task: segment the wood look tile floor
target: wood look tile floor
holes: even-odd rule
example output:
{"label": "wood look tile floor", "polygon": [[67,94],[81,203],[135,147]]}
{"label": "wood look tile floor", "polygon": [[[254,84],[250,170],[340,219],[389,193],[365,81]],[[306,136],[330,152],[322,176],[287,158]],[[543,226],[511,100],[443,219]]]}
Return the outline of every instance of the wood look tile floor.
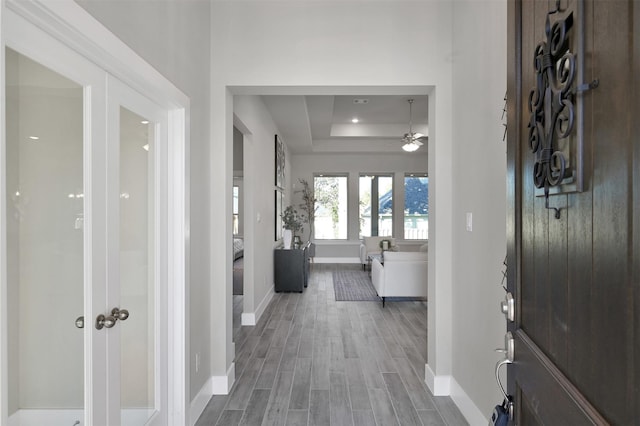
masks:
{"label": "wood look tile floor", "polygon": [[360,268],[360,265],[315,264],[312,270],[308,287],[304,293],[280,293],[275,295],[256,326],[244,327],[239,325],[242,296],[234,296],[234,328],[236,381],[229,395],[212,397],[195,426],[271,425],[298,426],[332,425],[374,426],[407,425],[427,426],[446,425],[467,425],[466,421],[449,397],[434,397],[424,383],[424,370],[427,354],[427,302],[387,302],[385,309],[380,302],[335,302],[332,272],[338,268]]}

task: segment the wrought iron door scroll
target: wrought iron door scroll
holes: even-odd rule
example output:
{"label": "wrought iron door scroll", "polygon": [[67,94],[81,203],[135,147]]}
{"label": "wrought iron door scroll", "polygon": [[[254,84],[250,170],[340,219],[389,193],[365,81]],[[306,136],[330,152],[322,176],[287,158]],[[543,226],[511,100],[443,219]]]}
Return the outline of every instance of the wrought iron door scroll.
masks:
{"label": "wrought iron door scroll", "polygon": [[[549,207],[549,196],[553,187],[556,193],[581,191],[582,177],[581,159],[582,145],[582,135],[580,126],[582,125],[581,102],[577,94],[598,87],[598,80],[582,85],[574,84],[576,80],[582,77],[582,61],[578,61],[582,52],[582,27],[578,30],[579,38],[572,51],[569,34],[574,26],[574,11],[569,12],[564,19],[558,19],[551,25],[551,15],[563,12],[560,8],[560,0],[556,4],[556,9],[548,13],[545,25],[546,39],[540,42],[535,49],[533,63],[535,71],[536,85],[531,91],[529,97],[530,120],[528,126],[528,141],[531,151],[536,154],[533,172],[535,186],[543,191],[546,208],[554,210],[556,219],[560,219],[560,208]],[[574,136],[577,118],[579,131]],[[583,15],[580,9],[583,2],[579,2],[579,16]]]}

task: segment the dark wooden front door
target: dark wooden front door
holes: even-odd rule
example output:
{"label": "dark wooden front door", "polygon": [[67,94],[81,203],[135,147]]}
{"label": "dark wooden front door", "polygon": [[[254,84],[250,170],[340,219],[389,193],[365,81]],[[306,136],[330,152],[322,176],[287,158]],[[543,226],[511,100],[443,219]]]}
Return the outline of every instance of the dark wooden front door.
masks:
{"label": "dark wooden front door", "polygon": [[[545,24],[549,11],[556,9],[556,1],[510,0],[508,7],[508,260],[508,286],[516,301],[516,320],[507,324],[515,339],[515,360],[508,368],[508,390],[515,398],[515,420],[517,424],[577,425],[588,424],[640,425],[640,56],[640,3],[632,0],[562,0],[559,12],[549,16],[552,23],[573,13],[569,39],[569,52],[583,62],[583,69],[576,77],[573,100],[576,106],[568,160],[568,175],[575,172],[579,162],[582,166],[582,189],[566,185],[558,195],[550,184],[549,206],[559,208],[559,218],[545,206],[544,187],[536,189],[533,164],[547,155],[542,149],[532,153],[531,131],[530,92],[537,84],[534,58],[537,44],[546,39]],[[596,79],[600,82],[597,88],[579,87]],[[542,129],[554,116],[545,112]],[[555,68],[556,73],[569,69],[567,64]],[[548,167],[558,163],[546,161]]]}

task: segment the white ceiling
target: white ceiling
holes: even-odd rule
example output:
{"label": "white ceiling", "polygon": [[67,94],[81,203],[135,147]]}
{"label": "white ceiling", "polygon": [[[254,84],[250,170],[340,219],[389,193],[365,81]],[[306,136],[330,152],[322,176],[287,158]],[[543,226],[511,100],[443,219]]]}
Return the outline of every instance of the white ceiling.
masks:
{"label": "white ceiling", "polygon": [[[414,99],[412,107],[412,131],[428,135],[427,123],[428,111],[427,96],[421,95],[412,96],[386,95],[329,96],[319,95],[308,96],[296,95],[264,95],[263,100],[280,132],[282,138],[293,154],[314,153],[403,153],[401,139],[409,129],[409,99]],[[411,155],[427,155],[426,144]],[[357,103],[353,100],[366,100],[366,103]],[[352,123],[352,118],[357,118],[359,123]]]}

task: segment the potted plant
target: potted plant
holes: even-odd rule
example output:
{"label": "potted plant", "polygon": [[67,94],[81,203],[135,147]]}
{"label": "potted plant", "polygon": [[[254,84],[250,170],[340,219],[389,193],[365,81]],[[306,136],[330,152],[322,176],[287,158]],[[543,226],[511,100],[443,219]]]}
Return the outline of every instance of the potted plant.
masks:
{"label": "potted plant", "polygon": [[[316,200],[314,193],[307,180],[303,179],[299,179],[299,182],[303,185],[303,189],[299,191],[302,195],[302,202],[299,206],[301,210],[306,214],[303,217],[304,222],[309,223],[309,241],[312,240],[317,198]],[[310,243],[309,248],[309,257],[315,257],[315,244]]]}
{"label": "potted plant", "polygon": [[281,216],[282,218],[284,231],[283,234],[283,241],[285,249],[290,249],[293,235],[298,231],[301,231],[303,228],[303,220],[301,215],[291,206],[287,206]]}
{"label": "potted plant", "polygon": [[313,191],[310,186],[308,182],[304,179],[299,179],[299,182],[303,185],[303,189],[299,191],[302,195],[302,203],[299,204],[300,209],[304,212],[303,221],[309,224],[309,241],[311,240],[313,233],[313,227],[315,218],[316,202],[317,200],[314,195]]}

